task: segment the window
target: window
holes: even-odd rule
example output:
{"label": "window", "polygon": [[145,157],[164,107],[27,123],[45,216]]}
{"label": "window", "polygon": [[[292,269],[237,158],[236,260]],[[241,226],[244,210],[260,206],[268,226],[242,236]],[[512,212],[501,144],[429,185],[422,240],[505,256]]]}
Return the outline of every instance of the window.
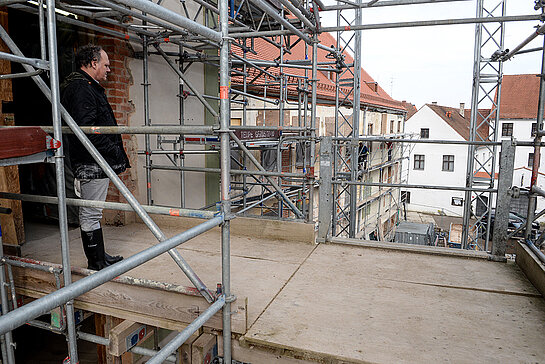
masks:
{"label": "window", "polygon": [[396,131],[394,131],[394,127],[395,123],[394,120],[391,120],[390,123],[390,134],[392,134]]}
{"label": "window", "polygon": [[502,136],[512,136],[513,134],[513,123],[503,123],[502,126]]}
{"label": "window", "polygon": [[373,125],[374,124],[370,123],[368,125],[367,131],[367,135],[373,135]]}
{"label": "window", "polygon": [[424,170],[425,156],[423,155],[419,155],[415,154],[414,157],[414,169],[417,170]]}
{"label": "window", "polygon": [[429,128],[421,128],[420,135],[422,139],[429,139]]}
{"label": "window", "polygon": [[399,120],[398,123],[398,133],[401,133],[402,131],[402,120]]}
{"label": "window", "polygon": [[452,197],[451,201],[451,205],[456,206],[463,206],[463,199],[458,197]]}
{"label": "window", "polygon": [[454,171],[454,155],[443,155],[443,159],[442,170],[445,171]]}
{"label": "window", "polygon": [[371,205],[372,204],[368,203],[363,207],[363,212],[364,216],[369,216],[371,209]]}
{"label": "window", "polygon": [[410,203],[410,191],[401,191],[401,202]]}
{"label": "window", "polygon": [[528,158],[528,167],[532,168],[533,167],[534,157],[534,153],[529,153]]}
{"label": "window", "polygon": [[531,131],[531,135],[532,137],[536,135],[537,129],[537,123],[532,123]]}

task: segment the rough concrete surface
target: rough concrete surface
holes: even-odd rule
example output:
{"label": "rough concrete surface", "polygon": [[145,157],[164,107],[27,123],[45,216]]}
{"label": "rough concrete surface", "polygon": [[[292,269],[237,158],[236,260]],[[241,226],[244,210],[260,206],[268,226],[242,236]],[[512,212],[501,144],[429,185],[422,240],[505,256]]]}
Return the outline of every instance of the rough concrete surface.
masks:
{"label": "rough concrete surface", "polygon": [[[545,361],[544,339],[545,335],[545,302],[526,281],[516,266],[489,262],[446,257],[425,256],[334,245],[321,245],[303,265],[298,272],[246,335],[249,342],[267,342],[271,345],[291,347],[357,362],[390,363],[421,363],[444,362],[467,363],[484,362],[505,363]],[[506,288],[534,294],[532,297],[501,293],[493,293],[472,288],[497,289],[502,281]],[[452,284],[469,288],[448,288]],[[500,281],[488,282],[495,277]],[[444,285],[434,286],[428,283]]]}
{"label": "rough concrete surface", "polygon": [[[250,345],[282,349],[300,356],[328,362],[417,363],[445,362],[460,363],[490,362],[499,363],[545,363],[545,302],[515,264],[490,262],[481,260],[407,253],[341,245],[315,245],[301,242],[232,236],[232,289],[235,294],[248,297],[249,332],[243,337]],[[213,287],[221,280],[219,231],[213,230],[188,242],[179,248],[182,255],[207,285]],[[156,241],[143,225],[135,224],[122,227],[105,227],[107,250],[112,254],[131,255],[149,246]],[[132,276],[188,285],[188,281],[169,256],[165,255],[127,273]],[[28,242],[23,248],[23,256],[60,263],[58,233]],[[78,229],[69,232],[72,265],[86,266]],[[174,227],[163,230],[168,237],[178,233]]]}

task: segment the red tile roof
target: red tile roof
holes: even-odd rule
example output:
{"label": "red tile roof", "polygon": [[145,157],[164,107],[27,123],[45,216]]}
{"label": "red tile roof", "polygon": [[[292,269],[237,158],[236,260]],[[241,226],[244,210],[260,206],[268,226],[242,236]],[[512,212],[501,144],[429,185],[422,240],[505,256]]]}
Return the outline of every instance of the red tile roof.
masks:
{"label": "red tile roof", "polygon": [[[372,106],[405,111],[402,103],[391,98],[373,79],[363,68],[361,74],[361,95],[360,99],[363,106]],[[277,47],[260,38],[255,38],[254,49],[258,55],[247,52],[246,56],[248,60],[255,59],[271,61],[279,57],[280,52]],[[318,71],[317,95],[319,103],[330,103],[335,101],[335,83],[329,79],[326,71]],[[247,82],[254,81],[246,85],[249,91],[254,93],[263,94],[263,85],[267,82],[272,80],[270,76],[261,73],[257,69],[249,67]],[[292,45],[289,53],[284,54],[284,60],[300,60],[309,59],[310,55],[305,58],[305,47],[303,41],[299,41],[296,45]],[[293,77],[288,77],[288,97],[297,99],[297,82],[301,78]],[[328,33],[319,34],[319,43],[329,46],[336,44],[335,38]],[[302,76],[306,73],[304,69],[290,68],[283,68],[284,73]],[[328,52],[318,48],[318,62],[334,61],[330,58],[327,58]],[[351,100],[354,96],[350,93],[350,87],[340,87],[340,99],[347,97]],[[232,85],[241,85],[244,77],[237,75],[232,75]],[[269,85],[266,93],[278,95],[278,85]],[[233,45],[232,52],[239,56],[243,55],[242,49]],[[345,63],[349,64],[353,63],[353,57],[345,52]],[[279,74],[278,68],[269,68],[267,71],[275,75]],[[341,78],[350,78],[349,74],[345,73]],[[319,69],[327,66],[319,65]],[[329,65],[332,69],[336,65]],[[291,37],[292,41],[297,38]],[[310,69],[308,73],[310,79]]]}
{"label": "red tile roof", "polygon": [[[439,116],[459,134],[463,138],[468,141],[470,134],[469,130],[471,109],[464,109],[464,115],[462,116],[459,108],[455,108],[433,104],[428,104],[426,105]],[[482,117],[478,117],[480,126],[478,130],[480,137],[478,140],[486,140],[488,137],[488,125],[485,123],[481,124],[483,119]],[[490,111],[488,110],[481,110],[480,114],[485,115]]]}
{"label": "red tile roof", "polygon": [[540,80],[535,74],[522,74],[520,75],[504,75],[502,83],[500,107],[500,119],[536,119],[538,107],[539,87]]}
{"label": "red tile roof", "polygon": [[407,111],[406,120],[410,119],[418,110],[415,105],[411,103],[406,101],[402,101],[402,104],[406,111]]}

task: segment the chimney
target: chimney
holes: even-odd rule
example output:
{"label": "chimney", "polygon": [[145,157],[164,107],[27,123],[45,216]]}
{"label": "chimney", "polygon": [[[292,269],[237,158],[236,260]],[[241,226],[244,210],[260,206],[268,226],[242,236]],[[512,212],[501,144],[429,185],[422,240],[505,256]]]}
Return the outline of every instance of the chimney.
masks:
{"label": "chimney", "polygon": [[437,101],[432,101],[432,105],[437,105]]}
{"label": "chimney", "polygon": [[459,115],[460,114],[463,118],[465,114],[465,103],[460,103]]}

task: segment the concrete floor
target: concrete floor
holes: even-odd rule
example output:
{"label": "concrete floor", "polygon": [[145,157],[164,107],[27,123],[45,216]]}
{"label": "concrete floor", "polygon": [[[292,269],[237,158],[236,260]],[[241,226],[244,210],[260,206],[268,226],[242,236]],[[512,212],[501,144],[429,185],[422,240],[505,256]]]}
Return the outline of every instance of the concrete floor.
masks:
{"label": "concrete floor", "polygon": [[[545,302],[514,263],[497,263],[481,260],[427,255],[340,245],[315,244],[240,236],[232,236],[232,291],[239,296],[248,296],[248,331],[244,338],[250,345],[287,349],[297,356],[332,362],[370,363],[423,363],[436,362],[473,363],[477,362],[512,363],[545,363]],[[213,230],[186,243],[178,250],[210,288],[221,281],[219,231]],[[155,240],[143,225],[133,224],[124,227],[105,227],[108,253],[128,256],[150,246]],[[36,234],[27,232],[28,243],[23,246],[23,256],[45,261],[61,263],[57,232],[38,228]],[[186,285],[190,284],[169,256],[165,255],[131,271],[127,275]],[[72,265],[86,266],[78,229],[69,232]],[[177,234],[176,228],[163,229],[167,237]]]}

